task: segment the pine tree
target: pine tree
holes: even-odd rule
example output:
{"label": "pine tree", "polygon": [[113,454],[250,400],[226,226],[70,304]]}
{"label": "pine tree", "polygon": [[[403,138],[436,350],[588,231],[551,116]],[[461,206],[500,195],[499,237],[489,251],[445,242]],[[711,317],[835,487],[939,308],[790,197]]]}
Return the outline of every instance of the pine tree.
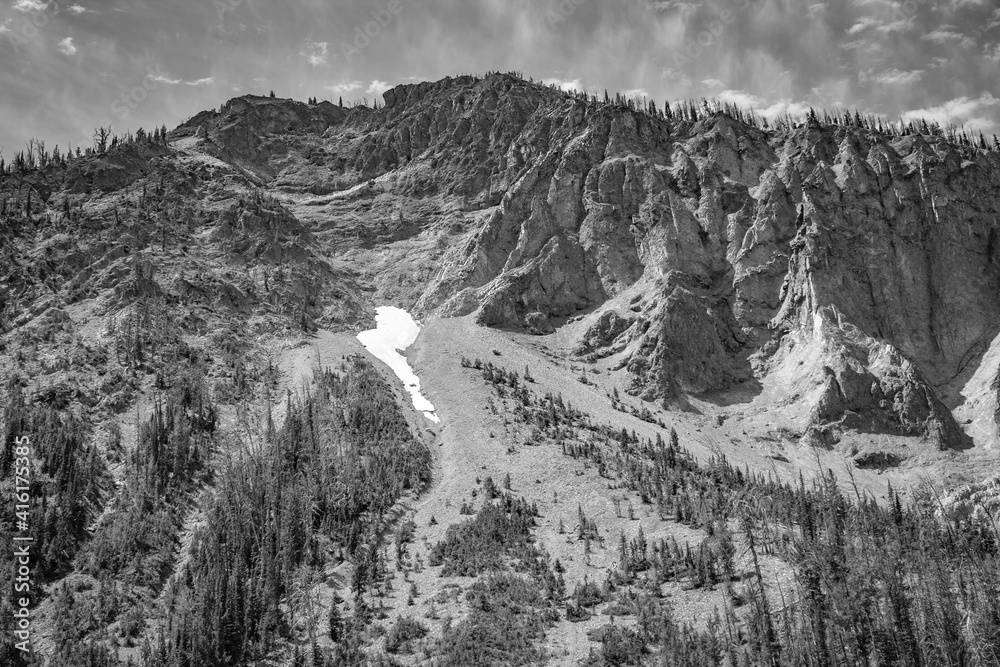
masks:
{"label": "pine tree", "polygon": [[343,637],[344,623],[337,604],[332,602],[328,616],[328,630],[331,641],[338,643],[342,641]]}

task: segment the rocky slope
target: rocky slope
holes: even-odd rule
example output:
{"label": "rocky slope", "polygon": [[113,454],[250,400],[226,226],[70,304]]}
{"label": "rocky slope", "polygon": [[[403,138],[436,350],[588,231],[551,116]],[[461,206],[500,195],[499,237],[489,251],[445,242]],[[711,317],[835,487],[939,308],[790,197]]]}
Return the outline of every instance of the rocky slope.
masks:
{"label": "rocky slope", "polygon": [[[385,107],[377,110],[242,99],[229,103],[221,114],[202,114],[174,133],[204,137],[198,149],[265,177],[264,186],[287,196],[294,214],[330,227],[363,211],[351,234],[408,261],[405,274],[386,264],[370,277],[383,294],[423,313],[462,315],[475,311],[485,326],[534,326],[539,332],[583,314],[578,350],[585,355],[615,356],[630,375],[630,392],[684,407],[687,396],[753,388],[749,396],[795,416],[795,428],[829,444],[845,430],[919,436],[943,448],[997,444],[996,364],[986,352],[1000,331],[999,155],[935,136],[879,131],[862,123],[823,123],[816,119],[769,128],[701,108],[653,112],[564,94],[507,75],[400,86],[385,94]],[[954,415],[977,427],[965,434]]]}
{"label": "rocky slope", "polygon": [[[269,307],[311,325],[352,325],[377,300],[444,317],[473,313],[486,326],[527,327],[542,334],[564,325],[581,357],[610,357],[628,376],[628,392],[686,410],[693,397],[739,396],[739,402],[787,416],[792,429],[820,444],[835,444],[846,432],[916,436],[944,449],[997,444],[997,361],[992,351],[1000,329],[1000,156],[935,135],[879,131],[866,123],[809,121],[769,127],[738,112],[688,105],[667,112],[569,94],[496,73],[395,87],[376,109],[243,96],[196,116],[170,134],[170,145],[141,150],[129,148],[50,169],[33,184],[39,198],[71,227],[82,216],[119,216],[116,200],[140,217],[151,185],[195,204],[197,222],[187,230],[251,279],[213,291],[175,279],[174,296],[217,298],[237,308]],[[287,294],[271,289],[268,267],[294,270]],[[114,251],[101,247],[97,267],[115,264]],[[17,304],[17,277],[10,278],[6,300]],[[265,197],[265,213],[251,199]],[[375,291],[362,298],[358,285]]]}
{"label": "rocky slope", "polygon": [[[296,409],[294,394],[327,396],[309,377],[363,350],[354,334],[372,325],[375,305],[397,305],[426,320],[410,359],[443,419],[432,427],[410,408],[390,371],[377,413],[397,402],[408,431],[430,447],[434,481],[353,526],[323,538],[288,590],[273,593],[272,664],[298,664],[303,647],[335,648],[335,609],[350,610],[367,651],[388,648],[393,633],[372,619],[355,582],[380,568],[390,585],[371,595],[386,626],[410,615],[434,621],[420,651],[396,657],[404,664],[427,664],[469,625],[509,639],[520,634],[466,603],[482,580],[450,575],[430,561],[435,545],[494,499],[495,480],[541,511],[528,535],[552,557],[569,586],[542,638],[527,642],[527,656],[544,645],[550,664],[581,664],[603,641],[604,614],[624,629],[651,621],[630,609],[640,590],[657,590],[683,621],[701,627],[720,606],[746,617],[751,586],[747,528],[733,523],[738,576],[720,589],[685,575],[668,582],[634,579],[591,615],[576,604],[591,581],[621,579],[626,538],[698,549],[724,551],[705,488],[722,509],[760,492],[773,500],[772,476],[831,501],[834,475],[849,499],[862,494],[889,506],[927,474],[951,489],[940,514],[961,525],[983,524],[998,495],[996,479],[984,482],[1000,443],[1000,155],[949,137],[886,128],[860,117],[767,124],[741,110],[686,103],[669,110],[575,96],[496,73],[393,88],[375,109],[247,96],[202,113],[165,135],[126,137],[104,151],[0,175],[0,366],[5,443],[25,429],[40,436],[39,489],[40,532],[73,538],[45,552],[40,602],[32,611],[40,653],[64,657],[94,640],[123,659],[142,660],[182,605],[174,594],[216,561],[197,558],[220,493],[252,463],[274,459],[299,470],[313,459],[284,449],[285,435],[321,432],[321,450],[366,467],[330,434],[353,420]],[[210,425],[208,457],[175,481],[146,489],[162,502],[155,526],[146,506],[130,506],[130,489],[151,485],[161,443],[174,446]],[[792,516],[760,518],[760,537],[784,545],[803,505]],[[772,553],[763,559],[761,582],[789,582],[795,568]],[[650,465],[674,430],[692,454]],[[308,506],[274,496],[274,506],[308,514]],[[363,562],[394,540],[397,555]],[[367,547],[344,557],[363,527]],[[754,492],[744,496],[731,485],[754,478]],[[643,478],[681,465],[682,477]],[[316,602],[304,626],[297,604]],[[88,479],[86,495],[61,488]],[[677,494],[680,478],[696,486]]]}

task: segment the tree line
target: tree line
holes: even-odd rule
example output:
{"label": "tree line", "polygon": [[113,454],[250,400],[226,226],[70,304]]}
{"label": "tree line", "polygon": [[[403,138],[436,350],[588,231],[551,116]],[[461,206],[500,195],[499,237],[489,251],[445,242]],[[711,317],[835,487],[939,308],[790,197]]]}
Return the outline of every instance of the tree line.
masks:
{"label": "tree line", "polygon": [[[511,412],[519,422],[542,431],[545,441],[559,447],[569,456],[586,458],[606,474],[616,476],[661,515],[704,530],[710,539],[694,552],[669,543],[649,544],[641,535],[632,540],[621,539],[622,568],[604,585],[643,584],[681,577],[695,585],[726,586],[728,603],[707,630],[666,623],[673,612],[657,595],[646,596],[638,607],[640,651],[632,655],[638,665],[654,654],[657,665],[864,666],[1000,665],[1000,590],[997,583],[999,537],[992,522],[954,519],[932,491],[916,489],[907,500],[889,486],[884,504],[856,489],[849,498],[829,470],[810,482],[786,483],[733,466],[721,455],[701,463],[681,446],[675,432],[649,440],[596,423],[556,395],[537,396],[513,371],[477,360],[467,363],[513,402]],[[788,589],[774,591],[761,573],[759,561],[764,554],[777,556],[790,567],[795,577]],[[734,538],[743,544],[751,564],[748,571],[736,571],[732,564]]]}

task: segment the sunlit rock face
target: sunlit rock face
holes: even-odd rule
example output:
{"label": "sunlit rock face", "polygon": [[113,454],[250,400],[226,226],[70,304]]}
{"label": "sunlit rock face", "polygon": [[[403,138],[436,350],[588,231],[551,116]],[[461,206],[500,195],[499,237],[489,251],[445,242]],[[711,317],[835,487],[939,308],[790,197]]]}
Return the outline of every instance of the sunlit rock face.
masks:
{"label": "sunlit rock face", "polygon": [[[652,112],[577,97],[502,74],[400,86],[385,95],[385,108],[285,110],[254,106],[191,122],[208,126],[206,150],[242,165],[284,192],[330,194],[331,199],[292,210],[330,226],[315,208],[321,203],[338,215],[356,215],[359,244],[386,258],[371,275],[383,303],[407,303],[417,315],[475,315],[485,325],[549,331],[528,321],[558,326],[568,318],[587,315],[576,349],[595,356],[621,355],[630,392],[658,402],[752,387],[776,408],[793,410],[803,431],[838,423],[872,431],[924,436],[938,447],[960,446],[970,436],[985,444],[997,443],[997,363],[991,347],[1000,332],[1000,155],[939,136],[880,131],[877,126],[809,121],[774,128],[703,108]],[[285,122],[284,134],[247,144],[245,134],[255,121],[269,132]],[[344,244],[318,231],[316,243]],[[382,207],[384,222],[371,223],[371,212]],[[803,373],[792,373],[788,360],[802,361]],[[431,201],[439,221],[439,228],[428,222]],[[796,388],[777,380],[793,374]]]}

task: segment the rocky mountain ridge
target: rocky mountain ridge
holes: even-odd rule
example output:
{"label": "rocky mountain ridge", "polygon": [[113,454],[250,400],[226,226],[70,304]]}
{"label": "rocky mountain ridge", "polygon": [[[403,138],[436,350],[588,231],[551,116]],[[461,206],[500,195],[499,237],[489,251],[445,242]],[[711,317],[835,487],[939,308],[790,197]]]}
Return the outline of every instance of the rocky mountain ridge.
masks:
{"label": "rocky mountain ridge", "polygon": [[[853,664],[908,655],[973,655],[995,639],[996,600],[960,594],[991,587],[995,551],[992,518],[1000,389],[997,232],[1000,156],[986,144],[935,126],[890,126],[854,113],[764,120],[745,110],[707,101],[657,107],[648,102],[567,94],[508,74],[394,87],[375,108],[246,96],[199,114],[175,129],[125,135],[71,158],[42,150],[0,169],[0,434],[0,494],[14,494],[15,437],[31,439],[30,529],[36,552],[30,616],[38,665],[364,664],[779,664],[831,664],[833,645]],[[413,408],[396,375],[357,340],[381,304],[404,307],[423,322],[407,357],[442,422],[432,422]],[[12,599],[0,596],[0,635],[13,636]],[[10,642],[0,645],[0,663],[27,665]],[[11,546],[22,527],[0,518],[0,538]],[[0,569],[14,577],[13,546]]]}
{"label": "rocky mountain ridge", "polygon": [[[625,373],[628,392],[681,409],[692,409],[688,397],[740,396],[738,402],[787,416],[792,428],[816,444],[831,446],[846,432],[916,436],[943,448],[996,445],[999,368],[991,351],[1000,332],[1000,155],[975,144],[850,117],[767,123],[748,113],[707,103],[661,108],[563,93],[507,74],[397,86],[386,93],[384,107],[350,107],[246,96],[197,115],[170,133],[170,143],[140,156],[99,155],[47,177],[40,197],[55,211],[64,200],[95,208],[97,191],[108,201],[172,172],[178,189],[205,204],[206,240],[225,245],[227,256],[263,284],[267,264],[311,266],[296,293],[300,321],[352,327],[375,302],[391,302],[425,315],[458,316],[474,313],[483,325],[566,332],[581,358],[608,358]],[[271,222],[241,209],[256,190],[271,198]],[[332,294],[351,294],[350,304],[334,308]]]}

